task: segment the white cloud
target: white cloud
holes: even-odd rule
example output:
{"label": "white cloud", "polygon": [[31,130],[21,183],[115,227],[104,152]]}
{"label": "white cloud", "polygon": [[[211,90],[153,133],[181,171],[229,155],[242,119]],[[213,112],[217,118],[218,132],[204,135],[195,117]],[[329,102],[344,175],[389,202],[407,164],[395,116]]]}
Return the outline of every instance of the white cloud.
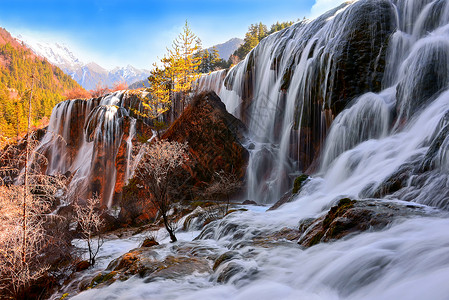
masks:
{"label": "white cloud", "polygon": [[315,18],[328,11],[329,10],[334,8],[345,2],[348,2],[348,0],[316,0],[315,4],[313,5],[311,9],[310,18]]}

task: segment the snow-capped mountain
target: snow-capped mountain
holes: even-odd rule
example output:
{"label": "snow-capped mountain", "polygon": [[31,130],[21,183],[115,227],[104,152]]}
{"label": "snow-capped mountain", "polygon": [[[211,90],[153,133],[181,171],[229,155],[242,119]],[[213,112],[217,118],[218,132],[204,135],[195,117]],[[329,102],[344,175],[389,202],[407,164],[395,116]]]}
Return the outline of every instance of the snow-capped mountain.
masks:
{"label": "snow-capped mountain", "polygon": [[65,68],[74,70],[80,67],[84,64],[69,48],[69,46],[64,43],[53,42],[40,40],[34,38],[30,36],[25,36],[18,34],[15,38],[33,50],[36,54],[45,58],[51,63],[59,67],[63,66]]}
{"label": "snow-capped mountain", "polygon": [[129,85],[137,81],[143,80],[147,78],[149,74],[149,70],[138,69],[130,65],[123,67],[117,67],[112,70],[108,70],[93,62],[87,63],[83,62],[66,44],[57,42],[40,40],[28,36],[18,35],[15,38],[26,45],[33,50],[36,54],[45,58],[50,62],[60,68],[87,90],[95,89],[98,85],[111,87],[117,83],[125,82]]}

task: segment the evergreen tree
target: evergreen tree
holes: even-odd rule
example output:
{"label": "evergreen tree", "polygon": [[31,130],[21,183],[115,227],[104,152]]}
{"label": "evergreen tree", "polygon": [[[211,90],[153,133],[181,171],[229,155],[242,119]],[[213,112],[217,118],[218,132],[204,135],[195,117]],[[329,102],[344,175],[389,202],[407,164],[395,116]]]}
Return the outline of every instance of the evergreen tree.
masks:
{"label": "evergreen tree", "polygon": [[182,32],[174,41],[171,49],[167,49],[169,53],[160,60],[159,65],[155,63],[148,79],[150,87],[146,89],[149,94],[142,102],[146,109],[145,116],[155,120],[170,108],[175,98],[175,94],[180,96],[176,97],[180,102],[182,110],[186,104],[186,100],[192,89],[192,85],[198,78],[198,68],[201,63],[202,57],[196,54],[200,49],[200,39],[190,30],[187,20]]}
{"label": "evergreen tree", "polygon": [[211,51],[207,49],[198,52],[194,55],[201,57],[201,63],[198,68],[197,72],[200,73],[207,73],[221,69],[227,68],[231,65],[228,62],[220,58],[217,47],[213,47]]}
{"label": "evergreen tree", "polygon": [[186,99],[192,88],[192,84],[198,79],[197,69],[201,63],[201,57],[197,57],[194,55],[200,48],[200,40],[191,30],[186,20],[183,30],[173,43],[172,50],[169,51],[169,55],[173,60],[172,66],[174,76],[173,91],[180,94],[181,107],[183,109],[186,104]]}
{"label": "evergreen tree", "polygon": [[232,63],[234,64],[238,61],[243,60],[248,53],[255,47],[256,47],[261,40],[267,36],[273,33],[288,27],[295,23],[292,21],[287,22],[280,22],[282,23],[277,22],[271,26],[270,31],[267,30],[267,26],[260,22],[259,24],[251,24],[248,31],[245,35],[244,42],[234,53],[231,57]]}

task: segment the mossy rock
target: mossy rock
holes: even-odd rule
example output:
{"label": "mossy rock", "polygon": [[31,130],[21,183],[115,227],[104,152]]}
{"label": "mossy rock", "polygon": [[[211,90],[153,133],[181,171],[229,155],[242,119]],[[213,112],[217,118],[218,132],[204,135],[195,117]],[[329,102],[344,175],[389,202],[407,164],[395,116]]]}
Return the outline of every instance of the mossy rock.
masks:
{"label": "mossy rock", "polygon": [[314,235],[308,244],[308,246],[313,246],[320,243],[322,238],[323,238],[324,234],[324,232],[319,232],[315,235]]}
{"label": "mossy rock", "polygon": [[332,221],[341,216],[348,210],[353,207],[354,207],[354,205],[357,201],[349,199],[350,198],[344,198],[339,201],[339,202],[337,206],[332,207],[328,213],[323,221],[323,229],[328,229]]}
{"label": "mossy rock", "polygon": [[427,211],[421,206],[408,204],[408,205],[385,200],[369,199],[361,201],[352,200],[348,198],[344,198],[339,201],[337,205],[332,207],[325,216],[312,220],[305,220],[300,226],[300,231],[302,234],[298,242],[301,246],[309,247],[322,242],[328,242],[340,239],[360,232],[367,231],[381,230],[397,219],[403,220],[408,217],[431,215],[435,213]]}
{"label": "mossy rock", "polygon": [[292,191],[293,194],[297,194],[301,189],[303,187],[304,183],[308,181],[310,177],[308,175],[304,174],[302,174],[295,179],[294,184]]}
{"label": "mossy rock", "polygon": [[91,283],[88,288],[93,288],[103,283],[107,283],[112,284],[115,280],[115,278],[114,278],[117,273],[116,271],[113,271],[105,274],[101,273],[97,275],[92,279]]}

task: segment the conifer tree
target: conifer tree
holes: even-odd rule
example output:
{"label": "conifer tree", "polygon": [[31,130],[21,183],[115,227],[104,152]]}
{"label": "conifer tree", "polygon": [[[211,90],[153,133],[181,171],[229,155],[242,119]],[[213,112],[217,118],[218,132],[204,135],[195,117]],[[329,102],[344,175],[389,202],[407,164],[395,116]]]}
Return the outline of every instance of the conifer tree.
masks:
{"label": "conifer tree", "polygon": [[177,93],[181,106],[181,110],[183,110],[189,93],[192,89],[192,85],[199,76],[197,72],[198,68],[201,63],[201,57],[195,55],[200,48],[200,40],[191,30],[186,20],[183,31],[174,41],[171,49],[167,49],[168,53],[160,60],[159,64],[153,63],[153,69],[148,78],[150,87],[145,90],[150,94],[141,102],[146,109],[144,116],[156,120],[162,114],[170,109]]}
{"label": "conifer tree", "polygon": [[192,31],[189,26],[187,20],[182,31],[173,43],[172,50],[169,51],[170,57],[174,58],[173,72],[174,72],[174,87],[173,91],[180,94],[181,108],[184,109],[187,97],[192,88],[192,84],[198,79],[197,69],[201,63],[201,57],[195,57],[194,53],[200,50],[200,40]]}

